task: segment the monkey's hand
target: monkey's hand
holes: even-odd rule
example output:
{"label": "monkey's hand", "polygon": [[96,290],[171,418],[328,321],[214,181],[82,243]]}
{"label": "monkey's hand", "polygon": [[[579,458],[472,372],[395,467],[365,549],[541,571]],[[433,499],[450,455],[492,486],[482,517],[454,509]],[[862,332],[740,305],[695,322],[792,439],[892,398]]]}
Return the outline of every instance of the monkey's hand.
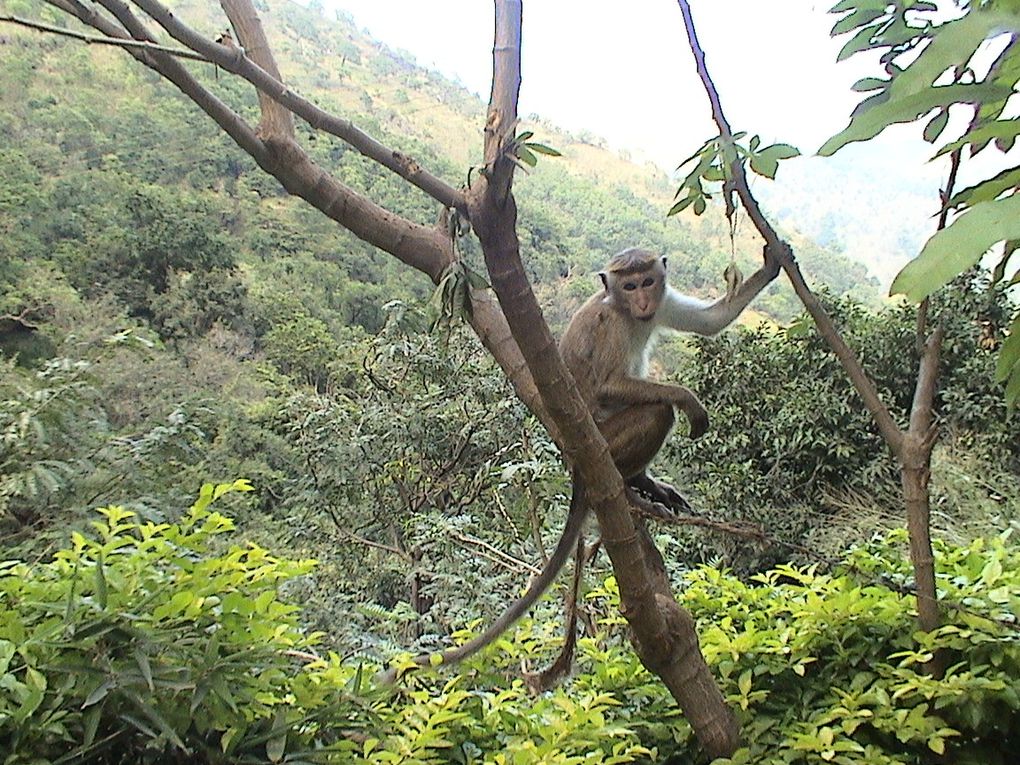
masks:
{"label": "monkey's hand", "polygon": [[784,241],[780,241],[778,247],[774,248],[767,245],[763,248],[764,269],[769,273],[771,279],[776,277],[784,263],[795,261],[791,246]]}
{"label": "monkey's hand", "polygon": [[678,386],[678,394],[676,400],[672,403],[684,412],[689,421],[690,427],[690,438],[696,439],[703,435],[708,429],[709,425],[708,413],[695,394],[688,389]]}

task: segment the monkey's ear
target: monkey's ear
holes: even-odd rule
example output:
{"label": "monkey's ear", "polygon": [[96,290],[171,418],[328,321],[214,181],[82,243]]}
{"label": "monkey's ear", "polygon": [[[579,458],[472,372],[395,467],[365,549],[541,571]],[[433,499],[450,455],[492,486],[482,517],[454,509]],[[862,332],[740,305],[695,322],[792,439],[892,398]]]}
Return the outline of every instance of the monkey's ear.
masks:
{"label": "monkey's ear", "polygon": [[661,260],[664,269],[665,269],[667,264],[667,257],[665,256],[663,256]]}
{"label": "monkey's ear", "polygon": [[600,271],[598,274],[600,278],[603,285],[604,290],[608,292],[609,289],[608,284],[608,278],[606,272]]}

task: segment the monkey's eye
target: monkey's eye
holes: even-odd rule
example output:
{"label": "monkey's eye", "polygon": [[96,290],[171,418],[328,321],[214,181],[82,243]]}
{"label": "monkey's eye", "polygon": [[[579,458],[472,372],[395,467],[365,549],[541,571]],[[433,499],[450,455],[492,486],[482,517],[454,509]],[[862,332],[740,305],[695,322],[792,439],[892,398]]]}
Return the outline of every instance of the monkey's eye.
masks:
{"label": "monkey's eye", "polygon": [[655,279],[651,277],[647,277],[642,283],[642,287],[646,288],[651,286],[655,283]]}
{"label": "monkey's eye", "polygon": [[623,284],[623,289],[627,291],[634,291],[637,287],[636,283],[632,282],[627,282]]}

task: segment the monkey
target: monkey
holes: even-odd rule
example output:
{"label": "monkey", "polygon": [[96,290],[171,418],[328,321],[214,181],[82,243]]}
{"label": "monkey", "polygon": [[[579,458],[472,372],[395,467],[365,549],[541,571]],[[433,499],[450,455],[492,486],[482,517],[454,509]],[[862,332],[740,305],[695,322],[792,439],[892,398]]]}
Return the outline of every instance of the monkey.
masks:
{"label": "monkey", "polygon": [[221,33],[215,37],[215,42],[230,48],[236,47],[232,32],[228,27]]}
{"label": "monkey", "polygon": [[696,395],[683,386],[662,384],[646,379],[650,355],[660,329],[715,335],[735,320],[753,298],[779,274],[779,261],[765,250],[763,266],[745,282],[731,284],[725,296],[711,303],[681,293],[666,283],[667,258],[645,249],[628,248],[615,255],[599,275],[604,289],[590,298],[574,315],[560,342],[560,352],[610,449],[613,459],[628,485],[657,499],[687,504],[675,490],[647,476],[645,470],[671,432],[675,421],[674,406],[684,412],[690,423],[690,437],[699,438],[708,428],[708,416]]}
{"label": "monkey", "polygon": [[[728,326],[741,312],[779,273],[780,261],[765,248],[763,266],[747,280],[732,287],[724,297],[710,303],[679,292],[666,283],[666,258],[646,249],[628,248],[612,257],[600,275],[602,290],[591,296],[573,316],[559,344],[559,351],[609,448],[610,453],[630,492],[638,491],[672,503],[687,503],[674,489],[648,476],[646,471],[675,425],[674,407],[681,409],[689,421],[691,438],[702,436],[709,426],[707,411],[693,392],[682,386],[647,380],[649,357],[660,328],[712,336]],[[487,646],[524,614],[552,584],[580,539],[588,509],[579,472],[572,470],[572,494],[565,527],[543,570],[535,577],[525,593],[515,601],[482,634],[456,648],[414,658],[419,667],[435,663],[432,657],[438,655],[442,664],[457,663]],[[395,679],[393,670],[382,675],[387,680]]]}

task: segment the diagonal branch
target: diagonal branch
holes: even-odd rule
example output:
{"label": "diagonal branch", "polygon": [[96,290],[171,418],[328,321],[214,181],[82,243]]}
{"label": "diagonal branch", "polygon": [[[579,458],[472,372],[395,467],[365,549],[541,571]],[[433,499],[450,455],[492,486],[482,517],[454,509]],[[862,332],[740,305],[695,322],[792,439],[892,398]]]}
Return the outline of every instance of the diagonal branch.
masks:
{"label": "diagonal branch", "polygon": [[[245,0],[221,0],[220,4],[234,29],[242,46],[248,50],[250,55],[268,75],[278,82],[282,80],[281,74],[273,56],[262,26],[261,21],[252,3]],[[293,140],[295,135],[292,113],[259,89],[258,94],[262,116],[258,129],[259,134],[269,137]],[[145,3],[134,0],[135,4],[152,14]]]}
{"label": "diagonal branch", "polygon": [[281,79],[267,45],[250,39],[256,28],[261,31],[261,25],[255,26],[244,8],[235,8],[239,3],[223,3],[244,47],[216,43],[186,25],[158,0],[132,0],[175,39],[224,70],[242,77],[257,89],[264,114],[281,106],[303,119],[313,127],[340,138],[362,154],[407,180],[444,206],[466,211],[463,193],[426,170],[413,158],[391,149],[358,128],[350,121],[331,114],[290,89]]}
{"label": "diagonal branch", "polygon": [[[168,80],[212,118],[264,171],[278,179],[288,191],[302,198],[360,238],[428,275],[436,283],[455,256],[447,233],[406,221],[358,194],[319,168],[294,144],[279,151],[271,151],[253,129],[204,87],[172,56],[148,50],[130,51],[133,57]],[[511,333],[501,309],[491,291],[471,288],[472,311],[468,320],[483,345],[493,356],[512,383],[518,396],[546,425],[555,440],[559,433],[544,409],[531,374]],[[44,0],[50,5],[72,16],[109,37],[131,39],[124,29],[77,0]],[[136,37],[152,39],[144,27],[120,0],[102,0],[118,11],[131,26]]]}
{"label": "diagonal branch", "polygon": [[[902,453],[903,433],[879,395],[875,385],[865,372],[856,355],[845,342],[826,311],[807,285],[788,244],[781,239],[775,229],[765,217],[750,190],[743,164],[738,160],[731,163],[730,168],[736,191],[754,226],[765,240],[767,248],[776,254],[789,277],[796,293],[815,322],[820,333],[837,357],[864,403],[873,416],[883,437],[898,458]],[[725,142],[733,145],[732,131],[723,111],[718,93],[705,64],[705,54],[698,41],[688,0],[677,0],[682,14],[689,43],[695,58],[696,67],[711,104],[713,117]]]}
{"label": "diagonal branch", "polygon": [[[452,247],[444,232],[409,221],[368,200],[334,178],[310,159],[295,142],[284,138],[271,147],[235,113],[202,85],[172,56],[158,52],[128,50],[130,54],[172,82],[211,117],[267,172],[277,178],[290,193],[300,197],[362,239],[392,254],[436,281],[453,258]],[[124,29],[76,0],[45,0],[51,4],[76,16],[85,23],[111,37],[142,39],[151,41],[153,36],[122,0],[98,0],[121,23]]]}
{"label": "diagonal branch", "polygon": [[[198,82],[182,64],[171,55],[155,51],[127,48],[127,52],[141,63],[157,72],[174,85],[205,112],[243,149],[253,157],[260,166],[270,162],[270,157],[264,145],[249,125],[235,112]],[[108,37],[128,40],[137,39],[149,42],[153,41],[142,23],[125,7],[116,9],[121,12],[118,18],[124,26],[123,28],[78,0],[44,0],[49,4],[76,17],[86,25],[95,29]]]}
{"label": "diagonal branch", "polygon": [[171,47],[139,40],[115,38],[102,35],[92,35],[15,16],[5,14],[0,16],[0,21],[14,24],[35,30],[72,38],[88,43],[154,51],[169,54],[177,57],[206,62],[211,61],[204,56],[191,50]]}
{"label": "diagonal branch", "polygon": [[643,664],[660,676],[684,711],[705,750],[712,756],[729,756],[737,748],[737,726],[700,652],[692,618],[669,595],[655,586],[625,493],[622,478],[598,429],[562,359],[524,271],[516,229],[517,210],[512,190],[514,162],[507,152],[517,121],[517,101],[520,77],[521,0],[496,0],[496,37],[493,50],[493,83],[485,132],[485,170],[467,195],[472,223],[480,241],[489,275],[514,337],[537,383],[544,408],[557,425],[567,454],[584,481],[584,502],[594,508],[621,592],[621,608],[633,631],[635,648]]}

